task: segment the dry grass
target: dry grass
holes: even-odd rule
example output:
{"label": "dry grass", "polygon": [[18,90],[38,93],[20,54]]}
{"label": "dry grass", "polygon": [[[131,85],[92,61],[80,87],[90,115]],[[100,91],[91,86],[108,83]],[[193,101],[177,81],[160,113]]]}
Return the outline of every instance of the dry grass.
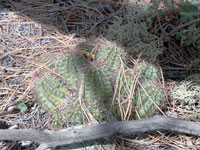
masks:
{"label": "dry grass", "polygon": [[[6,12],[7,16],[5,16],[3,22],[0,22],[1,30],[1,35],[0,39],[2,40],[0,47],[1,47],[1,51],[0,60],[1,60],[0,67],[2,71],[1,76],[0,89],[1,99],[0,106],[1,121],[5,121],[11,125],[11,126],[17,124],[21,128],[43,128],[47,124],[48,120],[48,116],[42,112],[38,111],[40,106],[32,107],[37,101],[33,91],[34,85],[35,80],[42,75],[38,73],[52,71],[46,67],[46,64],[40,64],[41,59],[49,55],[55,55],[66,54],[70,51],[79,43],[85,41],[84,38],[74,38],[74,35],[63,35],[54,27],[50,27],[47,25],[42,25],[23,16],[18,13],[10,12]],[[16,108],[16,103],[22,101],[27,104],[30,108],[34,108],[34,110],[30,110],[30,112],[25,114],[19,112]],[[35,112],[38,115],[31,115]],[[45,120],[41,116],[46,116]]]}
{"label": "dry grass", "polygon": [[[50,71],[45,64],[40,63],[41,59],[50,55],[55,55],[66,54],[73,50],[76,45],[86,41],[89,36],[94,36],[103,35],[106,29],[111,22],[113,15],[124,13],[124,5],[122,2],[104,1],[101,5],[92,3],[88,7],[84,4],[74,4],[76,5],[64,4],[61,0],[57,0],[64,5],[61,7],[50,2],[53,0],[43,0],[36,1],[34,0],[24,1],[23,5],[17,2],[8,3],[12,8],[14,10],[21,10],[21,13],[13,11],[3,13],[3,21],[0,21],[0,122],[4,123],[14,128],[25,128],[42,129],[46,128],[53,129],[49,124],[49,120],[50,116],[43,111],[34,94],[34,82],[41,76],[40,72],[46,72]],[[141,146],[145,149],[167,147],[170,149],[190,149],[195,150],[200,149],[199,138],[186,135],[170,133],[162,133],[158,132],[157,134],[148,135],[143,139],[124,139],[126,147],[131,149]],[[169,107],[165,109],[166,115],[182,119],[198,121],[200,120],[198,116],[199,112],[198,110],[186,110],[185,107],[172,100],[168,100],[165,104]],[[176,56],[169,59],[163,59],[163,67],[169,61],[177,62],[182,68],[185,62],[184,58],[178,59],[179,54],[174,54],[177,47],[174,43],[171,43],[172,50],[171,55]],[[131,108],[131,101],[127,100],[128,108],[124,108],[122,103],[119,100],[119,106],[122,118],[122,120],[128,120],[133,108]],[[22,113],[16,108],[16,104],[21,101],[23,102],[28,106],[28,110],[24,113]],[[133,93],[137,79],[137,75],[132,79],[136,81],[127,91],[131,97],[134,93]],[[91,119],[93,123],[97,123],[92,116],[86,112],[90,121]],[[169,83],[165,85],[170,90],[174,84]],[[101,9],[97,9],[92,6],[102,7]],[[125,68],[121,68],[122,74]]]}

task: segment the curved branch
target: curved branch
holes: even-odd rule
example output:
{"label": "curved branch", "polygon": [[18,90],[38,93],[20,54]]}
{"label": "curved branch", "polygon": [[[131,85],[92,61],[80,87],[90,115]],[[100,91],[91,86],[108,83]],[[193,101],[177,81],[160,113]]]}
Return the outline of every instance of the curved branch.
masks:
{"label": "curved branch", "polygon": [[163,36],[162,35],[160,39],[163,40],[167,37],[171,35],[177,31],[182,29],[193,24],[200,22],[200,18],[197,18],[197,19],[186,23],[178,26],[172,30],[172,31],[168,33],[164,33]]}
{"label": "curved branch", "polygon": [[24,141],[32,141],[41,144],[41,147],[54,147],[59,145],[63,145],[79,143],[87,141],[98,140],[98,139],[107,138],[117,135],[131,136],[139,133],[151,131],[157,131],[166,130],[179,132],[193,135],[200,136],[200,123],[198,122],[187,121],[166,117],[156,116],[151,118],[138,120],[128,121],[112,122],[95,125],[90,126],[83,128],[71,128],[58,131],[53,131],[47,130],[43,131],[27,129],[16,129],[10,130],[8,129],[0,130],[0,140]]}

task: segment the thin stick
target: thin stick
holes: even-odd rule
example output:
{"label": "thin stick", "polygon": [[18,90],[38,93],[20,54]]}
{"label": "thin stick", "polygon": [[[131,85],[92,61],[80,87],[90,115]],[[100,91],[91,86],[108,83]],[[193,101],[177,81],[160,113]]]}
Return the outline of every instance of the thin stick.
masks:
{"label": "thin stick", "polygon": [[179,30],[186,27],[196,23],[200,22],[200,18],[197,18],[197,19],[186,23],[178,26],[172,30],[172,31],[168,33],[164,33],[162,37],[159,39],[163,40],[167,37]]}

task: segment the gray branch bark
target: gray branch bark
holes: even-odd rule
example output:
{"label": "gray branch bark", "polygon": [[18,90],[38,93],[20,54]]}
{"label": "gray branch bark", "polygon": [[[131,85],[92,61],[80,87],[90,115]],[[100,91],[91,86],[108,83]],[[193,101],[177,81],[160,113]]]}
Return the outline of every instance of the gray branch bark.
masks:
{"label": "gray branch bark", "polygon": [[73,144],[87,141],[96,140],[104,138],[109,138],[113,136],[118,135],[130,136],[135,135],[139,133],[153,131],[160,131],[165,130],[179,132],[193,135],[200,136],[200,123],[198,122],[187,121],[178,119],[171,118],[165,117],[158,116],[147,119],[136,120],[130,121],[112,122],[94,125],[78,129],[77,128],[73,128],[56,131],[45,130],[45,131],[26,129],[11,129],[13,130],[5,129],[0,129],[0,140],[23,141],[32,141],[41,144],[40,149],[43,149],[49,147],[55,147],[61,145]]}

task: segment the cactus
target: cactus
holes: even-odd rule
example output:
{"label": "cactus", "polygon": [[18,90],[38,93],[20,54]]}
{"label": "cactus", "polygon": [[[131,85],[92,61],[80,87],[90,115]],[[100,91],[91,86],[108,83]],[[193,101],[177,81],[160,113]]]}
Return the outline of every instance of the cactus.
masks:
{"label": "cactus", "polygon": [[57,66],[58,73],[65,79],[68,86],[76,87],[79,82],[78,79],[80,79],[83,74],[85,69],[87,68],[89,64],[88,63],[82,56],[76,53],[72,53],[71,55],[66,58],[67,57],[63,56],[59,59]]}
{"label": "cactus", "polygon": [[135,106],[140,118],[149,117],[150,117],[154,115],[157,110],[158,112],[158,108],[162,103],[162,102],[164,99],[164,93],[162,89],[155,85],[155,83],[148,81],[150,82],[143,82],[142,86],[144,87],[138,87],[137,90],[135,97],[135,102],[136,102]]}
{"label": "cactus", "polygon": [[157,81],[159,77],[159,76],[158,72],[159,73],[157,68],[151,64],[144,61],[141,61],[136,67],[135,69],[138,70],[140,69],[142,71],[142,75],[141,75],[140,79],[146,80],[150,80]]}
{"label": "cactus", "polygon": [[57,78],[53,78],[53,80],[47,79],[49,78],[45,78],[42,80],[37,82],[36,85],[37,93],[40,99],[43,104],[44,106],[45,104],[45,108],[51,111],[51,110],[53,111],[56,106],[61,105],[65,102],[63,101],[62,96],[66,93],[64,93],[61,91],[60,90],[61,86],[63,89],[63,86],[58,82],[59,81],[55,79]]}
{"label": "cactus", "polygon": [[65,103],[64,98],[64,97],[69,95],[70,91],[55,78],[51,77],[51,79],[47,77],[43,79],[36,82],[36,88],[37,94],[40,100],[40,101],[46,110],[52,114],[53,114],[51,121],[52,124],[56,126],[60,126],[63,122],[63,116],[61,112],[57,109],[60,107]]}
{"label": "cactus", "polygon": [[82,123],[85,119],[83,111],[81,111],[81,107],[79,103],[77,102],[72,102],[68,105],[67,109],[64,110],[66,110],[64,115],[66,116],[66,120],[71,124],[73,125]]}
{"label": "cactus", "polygon": [[[100,121],[106,118],[105,112],[106,110],[102,103],[107,102],[107,105],[111,103],[110,101],[112,97],[113,92],[113,88],[107,71],[97,66],[89,60],[83,55],[76,53],[71,53],[68,57],[62,56],[56,59],[46,58],[42,61],[45,63],[49,60],[55,61],[54,63],[50,63],[55,65],[54,69],[61,77],[61,79],[53,78],[52,79],[52,75],[48,75],[42,79],[39,80],[36,84],[36,88],[37,94],[39,98],[45,109],[51,113],[53,118],[52,123],[57,126],[66,120],[71,123],[74,124],[80,123],[84,121],[84,115],[81,110],[81,106],[78,100],[79,94],[80,89],[82,91],[81,96],[84,100],[85,105],[87,110],[91,113],[96,120]],[[71,93],[72,89],[76,95],[74,98]],[[62,110],[62,114],[60,114]]]}
{"label": "cactus", "polygon": [[112,96],[112,86],[110,81],[108,77],[101,69],[95,68],[90,68],[86,73],[84,77],[84,88],[86,100],[89,101],[95,100],[110,99]]}
{"label": "cactus", "polygon": [[158,81],[159,81],[159,73],[157,68],[149,63],[142,61],[136,66],[135,70],[141,69],[141,74],[138,80],[140,83],[137,87],[137,89],[135,95],[135,102],[136,110],[141,118],[145,117],[149,117],[153,116],[156,111],[158,111],[158,106],[160,106],[161,105],[163,100],[164,100],[164,92],[161,86]]}
{"label": "cactus", "polygon": [[[164,99],[164,92],[158,81],[159,77],[158,69],[154,66],[144,61],[140,61],[133,69],[126,69],[125,73],[124,74],[122,73],[120,74],[121,82],[119,83],[117,91],[118,91],[119,95],[121,95],[121,103],[126,100],[131,98],[130,97],[130,91],[127,91],[127,89],[130,90],[132,85],[136,84],[133,94],[132,99],[134,107],[137,112],[136,114],[131,117],[136,118],[140,117],[138,118],[150,117],[154,115],[158,109],[158,108],[162,103]],[[137,75],[138,71],[140,74],[138,80],[139,81],[134,80],[134,76]],[[128,105],[125,103],[123,106],[125,110],[127,109]],[[115,110],[114,111],[118,113],[119,116],[119,111],[117,112],[116,108],[114,108]]]}
{"label": "cactus", "polygon": [[125,61],[126,54],[124,50],[121,48],[120,48],[113,44],[109,43],[107,43],[106,47],[105,44],[102,44],[101,47],[98,51],[96,55],[96,61],[100,63],[101,63],[104,68],[111,69],[110,71],[115,71],[119,69],[122,62]]}

